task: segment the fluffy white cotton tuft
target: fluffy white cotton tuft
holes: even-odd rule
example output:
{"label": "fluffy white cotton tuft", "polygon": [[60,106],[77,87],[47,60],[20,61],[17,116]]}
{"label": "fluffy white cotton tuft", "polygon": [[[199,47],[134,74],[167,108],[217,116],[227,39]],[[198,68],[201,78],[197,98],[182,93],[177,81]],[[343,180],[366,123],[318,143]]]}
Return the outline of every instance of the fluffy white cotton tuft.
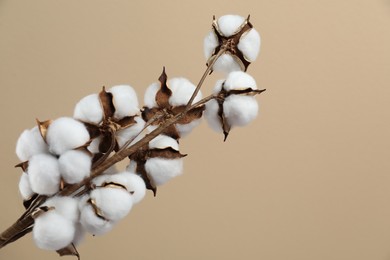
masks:
{"label": "fluffy white cotton tuft", "polygon": [[125,217],[130,211],[132,207],[133,201],[129,193],[125,190],[121,188],[117,188],[103,187],[105,188],[100,188],[93,190],[90,194],[91,199],[95,200],[97,206],[102,212],[105,218],[113,221],[117,221]]}
{"label": "fluffy white cotton tuft", "polygon": [[243,54],[246,59],[250,62],[251,62],[255,61],[260,51],[261,41],[261,39],[259,33],[253,28],[243,35],[241,37],[237,47]]}
{"label": "fluffy white cotton tuft", "polygon": [[222,132],[223,130],[222,128],[220,119],[218,115],[219,107],[218,102],[215,100],[211,100],[206,103],[206,109],[204,115],[210,127],[214,130],[218,132]]}
{"label": "fluffy white cotton tuft", "polygon": [[136,174],[132,172],[128,172],[126,171],[116,174],[112,175],[108,177],[107,181],[110,182],[118,183],[125,186],[127,190],[130,194],[133,200],[134,204],[137,203],[143,199],[146,193],[146,186],[142,178]]}
{"label": "fluffy white cotton tuft", "polygon": [[83,180],[90,175],[92,160],[91,156],[84,151],[76,150],[69,150],[61,155],[58,160],[61,174],[66,183],[73,184],[77,183]]}
{"label": "fluffy white cotton tuft", "polygon": [[238,32],[238,30],[245,21],[245,18],[241,16],[237,15],[226,15],[222,16],[217,20],[218,26],[222,34],[227,37],[231,36],[237,32]]}
{"label": "fluffy white cotton tuft", "polygon": [[46,202],[42,205],[55,208],[55,212],[67,219],[73,222],[77,222],[79,218],[79,211],[78,207],[79,201],[77,198],[72,197],[54,196],[46,201]]}
{"label": "fluffy white cotton tuft", "polygon": [[95,214],[94,210],[90,204],[87,203],[82,207],[80,217],[80,222],[84,229],[88,232],[94,235],[102,235],[110,231],[111,231],[115,224],[115,222],[107,220],[105,220],[99,217]]}
{"label": "fluffy white cotton tuft", "polygon": [[29,183],[29,178],[27,174],[23,172],[23,173],[20,178],[19,185],[19,190],[21,195],[23,199],[23,200],[27,200],[31,198],[34,193],[32,189],[31,188],[30,181]]}
{"label": "fluffy white cotton tuft", "polygon": [[183,159],[166,159],[156,157],[158,158],[151,158],[146,161],[145,165],[145,169],[149,176],[157,186],[161,185],[165,183],[171,179],[183,173]]}
{"label": "fluffy white cotton tuft", "polygon": [[229,73],[224,84],[224,88],[226,91],[237,90],[244,90],[250,88],[253,90],[257,89],[257,87],[256,82],[252,76],[247,73],[240,71],[235,71],[230,73]]}
{"label": "fluffy white cotton tuft", "polygon": [[218,42],[217,36],[215,35],[214,31],[212,31],[205,37],[204,42],[204,54],[206,59],[208,60],[214,52],[216,47],[217,47],[219,43]]}
{"label": "fluffy white cotton tuft", "polygon": [[175,139],[165,135],[159,135],[157,136],[149,142],[149,148],[152,149],[162,149],[170,147],[177,151],[179,151],[179,145],[177,141]]}
{"label": "fluffy white cotton tuft", "polygon": [[139,114],[140,111],[138,103],[137,95],[135,91],[131,86],[127,85],[119,85],[111,87],[108,91],[113,94],[113,103],[115,107],[115,110],[114,117],[118,119],[121,119],[128,116],[133,116],[137,114]]}
{"label": "fluffy white cotton tuft", "polygon": [[146,90],[144,96],[144,103],[146,107],[150,108],[157,107],[156,96],[156,95],[160,88],[160,83],[158,82],[154,83],[152,83]]}
{"label": "fluffy white cotton tuft", "polygon": [[[167,84],[169,88],[170,88],[172,92],[172,96],[169,99],[169,101],[170,105],[175,106],[182,106],[187,104],[193,93],[196,88],[197,87],[188,80],[189,79],[183,78],[173,78],[169,80],[168,80]],[[200,91],[199,91],[194,100],[193,103],[195,103],[202,99],[202,95]]]}
{"label": "fluffy white cotton tuft", "polygon": [[120,148],[129,140],[135,138],[143,129],[145,125],[145,121],[140,117],[135,117],[136,124],[121,130],[117,131],[116,136],[117,141]]}
{"label": "fluffy white cotton tuft", "polygon": [[241,70],[241,68],[239,64],[230,54],[226,54],[226,53],[220,56],[214,64],[213,66],[213,70],[216,71],[227,73],[229,73],[233,71],[237,71]]}
{"label": "fluffy white cotton tuft", "polygon": [[81,224],[82,223],[77,222],[75,226],[76,229],[74,237],[72,243],[76,246],[78,246],[84,239],[86,234],[86,230],[84,228]]}
{"label": "fluffy white cotton tuft", "polygon": [[23,132],[18,139],[16,145],[16,154],[21,161],[27,161],[34,155],[44,153],[48,153],[48,148],[44,140],[41,135],[39,130],[37,126],[33,128],[32,129],[23,131]]}
{"label": "fluffy white cotton tuft", "polygon": [[58,250],[63,248],[69,245],[72,241],[74,237],[75,233],[75,223],[65,218],[58,214],[53,210],[44,213],[35,219],[33,230],[33,238],[35,243],[39,248],[49,250]]}
{"label": "fluffy white cotton tuft", "polygon": [[32,190],[36,193],[44,195],[52,195],[59,190],[60,180],[60,173],[59,169],[58,160],[53,156],[46,154],[39,154],[34,156],[29,160],[29,164],[27,174],[29,175],[29,179],[31,186]]}
{"label": "fluffy white cotton tuft", "polygon": [[98,94],[93,94],[86,96],[83,98],[76,104],[73,117],[76,119],[86,122],[95,124],[99,124],[103,119],[103,109],[100,103],[99,97]]}
{"label": "fluffy white cotton tuft", "polygon": [[177,130],[180,136],[181,137],[185,137],[187,135],[196,127],[201,123],[201,118],[197,119],[196,119],[187,124],[175,124]]}
{"label": "fluffy white cotton tuft", "polygon": [[126,171],[130,172],[134,172],[136,173],[137,164],[136,162],[132,160],[127,166],[126,169]]}
{"label": "fluffy white cotton tuft", "polygon": [[244,126],[248,124],[255,119],[258,113],[258,104],[255,98],[252,96],[231,95],[225,99],[223,106],[224,110],[224,114],[226,118],[228,123],[232,126]]}
{"label": "fluffy white cotton tuft", "polygon": [[55,120],[50,124],[47,131],[46,140],[49,146],[49,150],[53,153],[59,155],[69,150],[71,150],[81,146],[87,143],[90,139],[89,134],[84,124],[72,118],[67,117],[63,117]]}
{"label": "fluffy white cotton tuft", "polygon": [[101,137],[100,136],[95,138],[94,138],[87,148],[88,150],[89,151],[94,154],[99,153],[99,146],[101,141]]}

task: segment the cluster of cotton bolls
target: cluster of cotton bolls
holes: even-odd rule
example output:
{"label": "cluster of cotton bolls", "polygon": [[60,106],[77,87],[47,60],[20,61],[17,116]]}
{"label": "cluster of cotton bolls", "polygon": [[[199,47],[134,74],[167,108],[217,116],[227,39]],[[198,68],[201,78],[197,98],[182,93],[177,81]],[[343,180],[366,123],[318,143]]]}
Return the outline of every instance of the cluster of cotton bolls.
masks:
{"label": "cluster of cotton bolls", "polygon": [[[131,211],[132,207],[143,199],[148,188],[156,194],[157,187],[166,183],[183,172],[183,155],[179,150],[179,139],[189,134],[199,123],[204,113],[212,129],[224,133],[226,138],[231,128],[235,126],[246,126],[258,115],[258,105],[254,95],[261,93],[253,77],[245,72],[250,63],[258,56],[261,38],[248,19],[235,15],[226,15],[213,22],[212,30],[204,39],[204,52],[212,71],[225,71],[225,78],[216,82],[213,92],[213,98],[202,101],[202,94],[188,79],[180,77],[168,79],[164,69],[158,82],[151,84],[145,91],[144,106],[140,108],[135,90],[130,85],[118,85],[84,97],[75,106],[73,117],[62,117],[54,120],[38,121],[38,125],[23,132],[17,141],[16,153],[21,162],[18,166],[23,169],[19,184],[19,190],[27,208],[38,195],[48,199],[33,211],[34,218],[33,237],[36,244],[40,249],[59,250],[79,244],[85,234],[102,235],[109,231]],[[155,130],[167,120],[179,115],[179,120],[166,128],[152,140],[128,156],[130,162],[123,171],[116,170],[114,166],[97,176],[91,176],[91,172],[112,154],[127,148]],[[82,183],[81,188],[69,195],[63,195],[62,191],[68,187]],[[200,104],[189,109],[188,103],[191,98]]]}

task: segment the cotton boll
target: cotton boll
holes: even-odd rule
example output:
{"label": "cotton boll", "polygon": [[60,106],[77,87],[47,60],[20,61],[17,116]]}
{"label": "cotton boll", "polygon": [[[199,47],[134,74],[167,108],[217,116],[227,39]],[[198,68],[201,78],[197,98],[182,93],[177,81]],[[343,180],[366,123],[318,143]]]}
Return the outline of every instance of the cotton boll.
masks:
{"label": "cotton boll", "polygon": [[258,113],[258,104],[255,98],[251,96],[231,95],[225,99],[223,106],[225,116],[229,125],[234,126],[244,126],[248,124],[255,119]]}
{"label": "cotton boll", "polygon": [[73,184],[77,183],[83,180],[90,175],[92,160],[91,156],[84,151],[74,150],[69,150],[61,155],[59,158],[59,165],[62,178],[64,179],[66,183]]}
{"label": "cotton boll", "polygon": [[220,119],[218,115],[219,107],[219,105],[217,101],[215,100],[211,100],[206,103],[206,109],[204,115],[210,127],[214,130],[218,132],[222,132],[223,131]]}
{"label": "cotton boll", "polygon": [[204,42],[204,54],[206,59],[209,59],[212,55],[214,53],[215,49],[219,44],[217,37],[214,32],[215,31],[212,31],[205,37]]}
{"label": "cotton boll", "polygon": [[108,220],[103,219],[99,217],[96,215],[94,210],[91,205],[87,203],[84,206],[81,210],[80,218],[80,222],[84,229],[88,232],[94,235],[102,235],[110,231],[111,231],[115,224],[115,222]]}
{"label": "cotton boll", "polygon": [[19,185],[19,190],[21,195],[23,199],[23,200],[27,200],[31,198],[32,197],[34,193],[32,189],[30,184],[28,175],[25,173],[24,172],[20,178]]}
{"label": "cotton boll", "polygon": [[182,174],[183,166],[183,160],[181,159],[167,159],[161,158],[155,157],[157,158],[151,158],[146,161],[145,165],[145,169],[149,176],[157,186],[161,185],[165,183],[171,179],[181,174]]}
{"label": "cotton boll", "polygon": [[118,119],[121,119],[128,116],[133,116],[139,113],[140,111],[138,105],[138,101],[136,93],[132,87],[128,85],[119,85],[111,87],[108,91],[113,94],[113,103],[115,107],[115,110],[114,117]]}
{"label": "cotton boll", "polygon": [[53,156],[46,154],[40,154],[32,157],[29,161],[28,173],[31,186],[32,190],[36,193],[43,195],[52,195],[59,191],[60,179],[60,173],[59,169],[58,160]]}
{"label": "cotton boll", "polygon": [[21,161],[27,161],[34,155],[44,153],[48,153],[48,149],[47,145],[41,135],[39,130],[37,126],[33,128],[32,129],[23,131],[23,132],[18,139],[16,145],[16,154]]}
{"label": "cotton boll", "polygon": [[[172,106],[182,106],[187,104],[190,99],[196,88],[197,87],[188,80],[189,79],[183,78],[172,78],[167,83],[172,92],[172,95],[169,99],[169,104]],[[195,103],[201,100],[202,99],[202,95],[200,91],[199,91],[196,96],[193,102]]]}
{"label": "cotton boll", "polygon": [[48,212],[44,213],[35,219],[33,230],[32,232],[35,243],[39,248],[49,250],[58,250],[63,248],[69,245],[72,241],[74,237],[75,233],[75,223],[65,218],[53,211]]}
{"label": "cotton boll", "polygon": [[232,36],[232,35],[236,33],[241,26],[245,21],[245,18],[241,16],[237,15],[224,15],[219,18],[217,22],[218,24],[218,26],[222,34],[226,37]]}
{"label": "cotton boll", "polygon": [[89,134],[84,124],[72,118],[67,117],[63,117],[57,119],[52,122],[48,128],[46,138],[50,151],[55,154],[60,155],[65,152],[79,147],[86,144],[90,139]]}
{"label": "cotton boll", "polygon": [[243,53],[245,58],[250,62],[251,62],[255,61],[258,55],[260,50],[261,40],[259,33],[253,28],[252,29],[243,35],[242,36],[237,46],[239,50]]}
{"label": "cotton boll", "polygon": [[226,91],[237,90],[244,90],[250,88],[253,90],[257,89],[257,87],[256,82],[252,76],[247,73],[240,71],[237,71],[229,73],[227,77],[223,87]]}
{"label": "cotton boll", "polygon": [[200,119],[196,119],[191,122],[187,124],[175,124],[177,130],[180,136],[181,137],[185,137],[187,135],[196,127],[201,123],[201,119],[199,118]]}
{"label": "cotton boll", "polygon": [[90,195],[91,199],[95,201],[96,205],[102,212],[105,218],[113,221],[117,221],[125,217],[130,211],[132,207],[133,201],[130,195],[127,191],[123,189],[118,187],[118,188],[105,187],[103,188],[99,188],[92,191]]}
{"label": "cotton boll", "polygon": [[159,135],[157,136],[149,142],[149,148],[152,149],[162,149],[170,147],[177,151],[179,151],[179,145],[177,141],[175,139],[165,135]]}
{"label": "cotton boll", "polygon": [[135,117],[136,124],[121,130],[117,131],[116,135],[116,139],[120,148],[129,140],[135,138],[143,129],[145,125],[145,121],[140,117]]}
{"label": "cotton boll", "polygon": [[160,83],[158,82],[152,84],[146,89],[144,97],[144,103],[146,107],[151,108],[156,107],[158,106],[156,100],[156,95],[160,88]]}
{"label": "cotton boll", "polygon": [[109,182],[118,183],[126,187],[127,190],[130,194],[133,200],[133,203],[137,203],[143,199],[146,193],[146,187],[145,183],[141,177],[134,173],[125,171],[120,173],[109,176],[108,180],[107,181]]}
{"label": "cotton boll", "polygon": [[55,208],[55,212],[67,219],[73,222],[77,222],[79,218],[79,211],[78,207],[79,201],[77,198],[71,197],[58,196],[54,196],[46,201],[43,205],[46,206]]}
{"label": "cotton boll", "polygon": [[216,71],[227,73],[229,73],[233,71],[237,71],[241,70],[241,68],[239,64],[230,54],[226,54],[226,53],[220,56],[214,64],[213,66],[213,70]]}
{"label": "cotton boll", "polygon": [[103,119],[103,109],[100,103],[99,97],[98,94],[92,94],[83,98],[76,104],[73,117],[76,119],[86,122],[94,124],[99,124]]}

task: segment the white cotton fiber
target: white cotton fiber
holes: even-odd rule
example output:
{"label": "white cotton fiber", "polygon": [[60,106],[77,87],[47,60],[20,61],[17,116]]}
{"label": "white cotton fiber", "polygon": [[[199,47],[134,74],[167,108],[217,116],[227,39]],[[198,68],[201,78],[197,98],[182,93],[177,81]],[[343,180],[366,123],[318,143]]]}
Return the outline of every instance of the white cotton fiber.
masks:
{"label": "white cotton fiber", "polygon": [[63,248],[69,245],[72,241],[74,237],[75,233],[75,223],[63,217],[59,214],[52,210],[41,215],[35,219],[33,230],[33,238],[35,243],[39,248],[49,250],[58,250]]}
{"label": "white cotton fiber", "polygon": [[235,71],[230,73],[229,73],[224,84],[224,88],[226,91],[237,90],[244,90],[250,88],[253,90],[257,89],[257,87],[256,82],[252,76],[247,73],[240,71]]}
{"label": "white cotton fiber", "polygon": [[86,144],[90,139],[89,134],[84,124],[72,118],[68,117],[64,117],[54,120],[49,126],[47,131],[46,140],[49,146],[49,150],[53,153],[59,155],[65,152],[82,146]]}
{"label": "white cotton fiber", "polygon": [[183,159],[166,159],[156,157],[158,158],[151,158],[146,161],[145,165],[145,169],[148,175],[153,181],[157,186],[161,185],[165,183],[171,179],[181,174],[183,170]]}
{"label": "white cotton fiber", "polygon": [[94,124],[99,124],[103,119],[103,109],[100,103],[99,97],[98,94],[93,94],[86,96],[83,98],[76,104],[73,117],[76,119],[86,122]]}
{"label": "white cotton fiber", "polygon": [[181,137],[185,137],[187,135],[196,127],[201,123],[201,118],[197,119],[196,119],[187,124],[175,124],[177,130],[180,136]]}
{"label": "white cotton fiber", "polygon": [[125,217],[130,211],[132,207],[133,201],[129,193],[125,190],[121,188],[117,188],[103,187],[105,188],[100,188],[93,190],[90,194],[91,199],[95,200],[97,206],[102,212],[105,218],[113,221],[117,221]]}
{"label": "white cotton fiber", "polygon": [[225,73],[229,73],[233,71],[237,71],[241,70],[241,68],[239,64],[230,54],[225,53],[220,56],[214,64],[213,69],[215,71],[223,72]]}
{"label": "white cotton fiber", "polygon": [[80,217],[80,222],[84,229],[88,232],[94,235],[102,235],[110,231],[111,231],[115,224],[115,222],[107,220],[101,218],[96,215],[94,210],[90,204],[87,203],[82,207]]}
{"label": "white cotton fiber", "polygon": [[77,183],[83,180],[90,175],[92,160],[91,156],[84,151],[76,150],[69,150],[61,155],[58,160],[59,164],[60,172],[62,177],[66,183],[73,184]]}
{"label": "white cotton fiber", "polygon": [[149,108],[157,107],[156,96],[157,92],[159,91],[161,84],[160,82],[156,82],[152,84],[146,89],[144,96],[144,105]]}
{"label": "white cotton fiber", "polygon": [[149,142],[149,149],[162,149],[170,147],[177,151],[179,151],[179,145],[177,141],[175,139],[165,135],[159,135],[157,136]]}
{"label": "white cotton fiber", "polygon": [[126,169],[126,171],[130,172],[134,172],[136,173],[137,164],[136,162],[132,160],[127,166]]}
{"label": "white cotton fiber", "polygon": [[224,114],[229,125],[234,126],[244,126],[248,124],[255,119],[258,113],[258,104],[255,98],[252,96],[231,95],[226,98],[224,104],[223,102]]}
{"label": "white cotton fiber", "polygon": [[137,96],[135,91],[131,86],[127,85],[119,85],[111,87],[108,91],[113,94],[113,102],[115,109],[114,117],[118,119],[121,119],[128,116],[133,116],[137,114],[139,114],[140,110],[138,106],[138,101]]}
{"label": "white cotton fiber", "polygon": [[204,115],[210,127],[214,130],[218,132],[222,132],[223,131],[220,119],[218,115],[219,107],[218,102],[215,100],[211,100],[206,103],[206,109]]}
{"label": "white cotton fiber", "polygon": [[100,136],[95,138],[94,138],[87,148],[88,150],[89,151],[94,154],[99,153],[99,146],[101,141],[101,137]]}
{"label": "white cotton fiber", "polygon": [[218,26],[222,34],[227,37],[231,36],[237,32],[238,32],[238,30],[245,21],[245,18],[241,16],[237,15],[224,15],[219,18],[217,22],[218,24]]}
{"label": "white cotton fiber", "polygon": [[[170,79],[167,83],[172,92],[172,94],[169,100],[170,105],[175,106],[182,106],[187,104],[196,88],[197,87],[188,80],[188,79],[180,77],[176,78],[174,78]],[[202,99],[202,95],[200,90],[196,96],[193,102],[194,103],[195,103]]]}
{"label": "white cotton fiber", "polygon": [[241,36],[238,46],[237,46],[239,50],[243,53],[244,57],[250,62],[251,62],[255,61],[258,55],[260,50],[261,40],[259,33],[253,28]]}
{"label": "white cotton fiber", "polygon": [[60,181],[60,173],[59,169],[58,160],[54,156],[46,154],[39,154],[32,157],[29,161],[29,165],[27,173],[29,175],[29,179],[32,190],[36,193],[43,195],[52,195],[58,191],[59,191]]}
{"label": "white cotton fiber", "polygon": [[109,182],[118,183],[126,187],[127,190],[130,194],[133,200],[133,204],[137,203],[143,199],[146,193],[146,187],[145,183],[141,177],[132,172],[128,172],[126,171],[120,173],[109,176],[108,180],[107,178],[107,182]]}
{"label": "white cotton fiber", "polygon": [[62,216],[63,217],[73,222],[77,222],[79,218],[79,211],[78,207],[79,201],[77,198],[71,197],[58,196],[54,196],[46,201],[43,205],[46,206],[50,207],[54,207],[55,212]]}
{"label": "white cotton fiber", "polygon": [[18,139],[16,145],[16,154],[18,157],[22,162],[27,161],[34,155],[44,153],[48,153],[48,147],[40,133],[40,132],[37,126],[33,128],[32,129],[23,131],[23,132]]}
{"label": "white cotton fiber", "polygon": [[204,39],[204,54],[206,59],[208,60],[214,52],[219,43],[217,37],[214,32],[215,31],[211,31]]}
{"label": "white cotton fiber", "polygon": [[76,229],[74,237],[72,243],[76,246],[77,246],[83,241],[85,237],[86,231],[82,225],[80,224],[82,223],[77,222],[75,226]]}
{"label": "white cotton fiber", "polygon": [[23,172],[23,173],[20,178],[19,185],[19,190],[21,195],[23,199],[23,200],[27,200],[31,198],[34,193],[32,189],[31,188],[30,181],[29,183],[29,178],[27,174]]}
{"label": "white cotton fiber", "polygon": [[116,139],[119,147],[121,148],[128,140],[133,139],[142,131],[145,125],[145,121],[140,117],[135,117],[136,124],[133,125],[124,129],[122,129],[116,132]]}

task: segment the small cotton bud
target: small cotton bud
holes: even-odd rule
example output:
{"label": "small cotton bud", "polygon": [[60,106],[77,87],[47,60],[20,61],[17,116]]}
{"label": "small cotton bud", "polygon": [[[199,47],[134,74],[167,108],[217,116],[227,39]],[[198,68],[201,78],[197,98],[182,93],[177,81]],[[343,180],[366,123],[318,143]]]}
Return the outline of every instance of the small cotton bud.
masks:
{"label": "small cotton bud", "polygon": [[108,91],[113,94],[113,102],[115,109],[114,117],[118,119],[121,119],[128,116],[133,116],[137,114],[139,114],[140,110],[138,106],[138,101],[136,93],[132,87],[128,85],[119,85],[111,87]]}
{"label": "small cotton bud", "polygon": [[133,125],[124,129],[119,130],[116,134],[116,138],[119,148],[120,148],[128,141],[135,138],[143,129],[145,125],[145,121],[140,117],[135,117],[136,124]]}
{"label": "small cotton bud", "polygon": [[[174,78],[170,79],[167,83],[169,88],[171,89],[172,93],[171,97],[169,98],[169,102],[171,106],[182,106],[187,104],[190,99],[196,88],[197,87],[188,80],[188,79],[178,77],[180,78]],[[195,103],[202,99],[202,95],[200,91],[199,91],[196,96],[193,102],[194,103]]]}
{"label": "small cotton bud", "polygon": [[247,73],[240,71],[237,71],[229,73],[223,86],[224,90],[228,91],[235,90],[244,90],[250,88],[253,90],[257,89],[257,87],[256,82],[252,76]]}
{"label": "small cotton bud", "polygon": [[55,154],[60,155],[65,152],[82,146],[86,144],[90,139],[89,134],[84,124],[72,118],[67,117],[63,117],[55,120],[50,124],[47,131],[46,140],[49,146],[50,151]]}
{"label": "small cotton bud", "polygon": [[94,124],[99,124],[103,119],[103,110],[101,105],[100,102],[98,94],[92,94],[83,98],[76,104],[73,117],[76,119],[86,122]]}
{"label": "small cotton bud", "polygon": [[252,96],[230,95],[225,100],[224,105],[223,103],[224,114],[229,125],[234,126],[244,126],[248,124],[255,119],[258,113],[258,104],[255,98]]}
{"label": "small cotton bud", "polygon": [[29,165],[27,173],[29,175],[29,179],[32,190],[36,193],[44,195],[52,195],[59,191],[60,179],[61,178],[59,169],[58,160],[54,156],[46,154],[40,154],[32,157],[29,161]]}
{"label": "small cotton bud", "polygon": [[162,149],[170,147],[177,151],[179,151],[179,145],[177,141],[173,138],[169,137],[165,135],[159,135],[157,136],[149,142],[149,148],[152,149]]}
{"label": "small cotton bud", "polygon": [[140,202],[144,197],[146,193],[146,188],[145,183],[141,177],[134,173],[125,171],[120,173],[109,176],[108,177],[107,182],[109,182],[118,183],[126,187],[127,190],[131,196],[134,204]]}
{"label": "small cotton bud", "polygon": [[58,196],[54,196],[46,201],[43,205],[46,206],[50,207],[54,207],[55,212],[67,219],[73,222],[77,222],[79,218],[79,212],[78,205],[79,201],[77,198],[71,197]]}
{"label": "small cotton bud", "polygon": [[169,159],[161,158],[155,157],[157,158],[151,158],[146,161],[145,165],[145,169],[149,176],[157,186],[161,185],[167,182],[171,179],[181,174],[183,170],[183,159]]}
{"label": "small cotton bud", "polygon": [[61,155],[59,158],[59,164],[61,175],[65,182],[69,184],[74,184],[79,182],[83,180],[90,175],[92,161],[91,160],[91,156],[84,151],[76,150],[69,150]]}
{"label": "small cotton bud", "polygon": [[102,235],[110,231],[111,231],[115,224],[115,222],[106,219],[100,218],[102,217],[97,216],[93,208],[90,204],[86,203],[84,205],[81,210],[80,218],[80,222],[84,229],[88,232],[94,235]]}
{"label": "small cotton bud", "polygon": [[75,223],[63,217],[59,214],[54,211],[55,210],[51,210],[45,213],[44,213],[35,219],[33,230],[33,238],[35,243],[39,248],[49,250],[58,250],[63,248],[69,245],[72,241],[74,237],[75,233]]}
{"label": "small cotton bud", "polygon": [[32,129],[23,131],[23,132],[20,136],[17,141],[16,148],[16,153],[19,159],[20,160],[24,162],[24,161],[28,161],[33,155],[44,153],[48,153],[48,147],[40,133],[40,132],[37,126],[33,128]]}
{"label": "small cotton bud", "polygon": [[119,187],[113,187],[115,188],[107,187],[100,188],[93,190],[90,194],[91,199],[95,201],[97,207],[101,210],[104,217],[108,219],[113,221],[117,221],[125,217],[130,211],[132,207],[133,201],[130,195],[126,190]]}
{"label": "small cotton bud", "polygon": [[156,83],[158,82],[151,84],[146,90],[144,96],[144,103],[146,107],[150,108],[157,107],[156,96],[157,93],[160,88],[160,83]]}
{"label": "small cotton bud", "polygon": [[32,197],[34,193],[32,189],[30,184],[28,175],[25,173],[23,173],[20,178],[19,185],[19,190],[21,195],[23,199],[23,200],[27,200],[31,198]]}

